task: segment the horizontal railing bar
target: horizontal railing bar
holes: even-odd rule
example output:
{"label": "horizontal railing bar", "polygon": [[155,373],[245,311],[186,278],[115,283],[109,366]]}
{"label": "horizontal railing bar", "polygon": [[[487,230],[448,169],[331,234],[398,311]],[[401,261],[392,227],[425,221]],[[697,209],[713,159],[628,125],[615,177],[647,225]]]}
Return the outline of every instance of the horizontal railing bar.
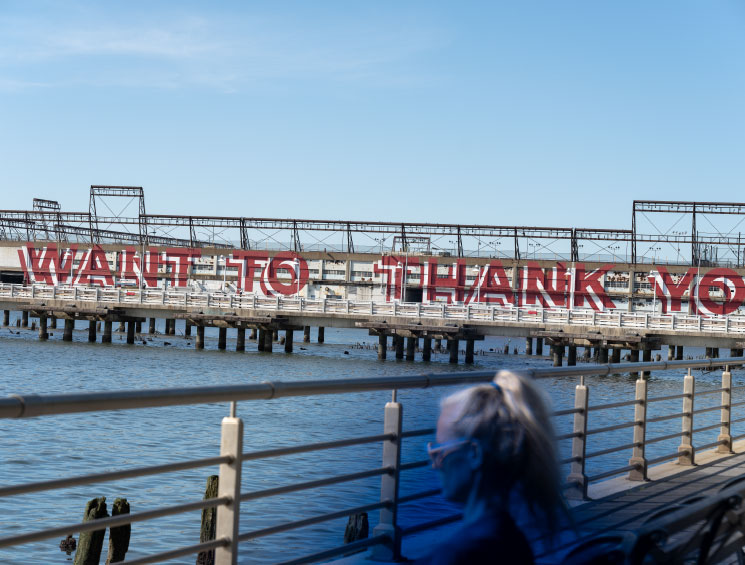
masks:
{"label": "horizontal railing bar", "polygon": [[456,514],[430,521],[415,525],[402,529],[402,536],[410,535],[422,531],[430,529],[461,520],[463,515],[459,513]]}
{"label": "horizontal railing bar", "polygon": [[635,442],[633,443],[627,444],[620,446],[614,447],[599,451],[591,453],[585,455],[585,459],[593,458],[615,452],[633,448],[634,447],[638,447],[643,444],[640,442]]}
{"label": "horizontal railing bar", "polygon": [[571,432],[573,433],[569,433],[554,437],[555,441],[562,441],[568,439],[576,438],[578,437],[582,437],[583,433],[581,432]]}
{"label": "horizontal railing bar", "polygon": [[582,457],[580,456],[573,456],[568,458],[560,460],[558,464],[566,464],[574,462],[581,461]]}
{"label": "horizontal railing bar", "polygon": [[745,389],[745,385],[738,385],[737,386],[733,386],[732,385],[731,390],[734,390]]}
{"label": "horizontal railing bar", "polygon": [[330,520],[364,512],[368,512],[382,508],[391,506],[391,501],[384,501],[370,504],[348,509],[285,523],[241,534],[237,537],[237,541],[241,542],[282,532]]}
{"label": "horizontal railing bar", "polygon": [[689,395],[681,393],[682,394],[677,394],[658,397],[648,398],[647,401],[648,403],[679,399],[687,397]]}
{"label": "horizontal railing bar", "polygon": [[712,394],[730,390],[727,388],[720,388],[718,389],[709,389],[702,391],[696,391],[694,395],[695,396],[701,396],[709,394]]}
{"label": "horizontal railing bar", "polygon": [[700,446],[696,446],[697,451],[698,450],[707,449],[713,447],[723,444],[727,443],[727,440],[719,440],[712,442]]}
{"label": "horizontal railing bar", "polygon": [[573,414],[579,413],[583,412],[583,409],[575,408],[571,409],[568,409],[556,411],[551,414],[552,417],[556,417]]}
{"label": "horizontal railing bar", "polygon": [[683,417],[689,414],[685,412],[677,413],[669,415],[661,416],[656,417],[647,419],[647,423],[651,423],[663,421]]}
{"label": "horizontal railing bar", "polygon": [[645,440],[645,444],[653,443],[670,439],[681,437],[684,433],[683,431],[674,433]]}
{"label": "horizontal railing bar", "polygon": [[612,470],[592,476],[587,476],[587,481],[590,482],[600,480],[612,476],[620,474],[639,468],[641,466],[638,464],[633,464]]}
{"label": "horizontal railing bar", "polygon": [[382,467],[377,469],[352,473],[310,481],[244,493],[240,494],[240,500],[243,501],[251,500],[295,492],[305,490],[346,482],[387,474],[393,472],[393,468],[389,467]]}
{"label": "horizontal railing bar", "polygon": [[741,422],[745,421],[745,417],[741,418],[739,418],[731,420],[730,424],[738,423]]}
{"label": "horizontal railing bar", "polygon": [[296,559],[280,562],[279,565],[298,565],[308,563],[315,563],[319,561],[345,554],[355,552],[369,547],[375,545],[384,543],[391,538],[385,534],[379,534],[379,535],[364,539],[355,541],[348,544],[324,551],[319,552]]}
{"label": "horizontal railing bar", "polygon": [[599,405],[588,406],[588,411],[595,411],[608,409],[626,406],[640,404],[642,400],[633,399],[635,400],[623,401]]}
{"label": "horizontal railing bar", "polygon": [[404,471],[424,467],[431,465],[432,461],[429,459],[421,460],[400,465],[399,470]]}
{"label": "horizontal railing bar", "polygon": [[726,405],[721,405],[717,406],[709,407],[701,409],[697,409],[693,411],[693,414],[697,414],[718,410],[720,410],[727,407]]}
{"label": "horizontal railing bar", "polygon": [[[493,370],[455,373],[396,376],[295,381],[280,381],[246,384],[180,388],[131,390],[40,395],[12,395],[0,400],[0,418],[26,418],[45,415],[133,409],[152,407],[275,399],[276,398],[422,388],[490,382],[494,377]],[[745,364],[745,358],[724,358],[715,360],[677,361],[578,366],[523,370],[527,375],[537,379],[567,376],[606,375],[617,373],[662,370],[677,368],[709,368],[726,364],[739,366]]]}
{"label": "horizontal railing bar", "polygon": [[401,437],[404,438],[424,436],[433,434],[436,431],[435,428],[426,428],[428,429],[413,430],[409,431],[405,431],[401,433]]}
{"label": "horizontal railing bar", "polygon": [[433,489],[412,494],[403,497],[399,497],[398,504],[402,504],[417,500],[434,496],[439,494],[443,491],[439,489]]}
{"label": "horizontal railing bar", "polygon": [[57,489],[86,484],[131,478],[155,474],[160,474],[227,463],[233,459],[229,456],[216,457],[166,464],[102,473],[93,474],[70,478],[35,482],[22,485],[14,485],[0,488],[0,497],[49,490]]}
{"label": "horizontal railing bar", "polygon": [[647,465],[652,465],[661,462],[676,458],[684,455],[688,455],[691,453],[687,450],[679,452],[674,452],[670,454],[657,457],[653,459],[647,461]]}
{"label": "horizontal railing bar", "polygon": [[173,550],[166,551],[140,558],[120,562],[121,565],[142,565],[161,562],[183,556],[190,555],[211,550],[229,545],[229,539],[225,538],[221,538],[217,540],[213,540]]}
{"label": "horizontal railing bar", "polygon": [[0,538],[0,547],[14,546],[59,536],[80,532],[93,531],[157,518],[217,506],[225,505],[231,502],[231,497],[220,497],[189,503],[180,504],[153,510],[93,520],[81,523],[76,523],[29,533]]}
{"label": "horizontal railing bar", "polygon": [[691,430],[693,434],[700,432],[707,431],[713,429],[718,428],[722,426],[721,422],[714,424],[695,429]]}
{"label": "horizontal railing bar", "polygon": [[303,453],[321,450],[351,446],[395,439],[395,434],[379,434],[381,435],[369,436],[309,444],[272,449],[253,452],[244,452],[240,458],[244,461],[277,457],[287,455]]}
{"label": "horizontal railing bar", "polygon": [[731,405],[729,406],[734,407],[744,405],[745,405],[745,401],[738,401],[740,402],[731,403]]}
{"label": "horizontal railing bar", "polygon": [[636,421],[632,421],[605,427],[586,431],[588,436],[606,432],[635,426],[640,424],[641,422]]}

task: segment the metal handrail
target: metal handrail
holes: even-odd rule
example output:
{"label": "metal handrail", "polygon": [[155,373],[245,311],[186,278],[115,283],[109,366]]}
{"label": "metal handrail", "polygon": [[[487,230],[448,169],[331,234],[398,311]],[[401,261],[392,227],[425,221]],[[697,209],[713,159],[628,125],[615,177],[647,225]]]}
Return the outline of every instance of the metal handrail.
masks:
{"label": "metal handrail", "polygon": [[219,539],[192,545],[177,549],[161,552],[140,558],[120,562],[120,565],[142,565],[169,560],[176,558],[208,551],[229,545],[229,538],[221,538]]}
{"label": "metal handrail", "polygon": [[241,455],[242,461],[279,457],[285,455],[290,455],[310,452],[328,449],[345,447],[372,443],[394,439],[394,434],[379,434],[381,435],[359,437],[347,439],[309,444],[290,446],[252,452],[246,452]]}

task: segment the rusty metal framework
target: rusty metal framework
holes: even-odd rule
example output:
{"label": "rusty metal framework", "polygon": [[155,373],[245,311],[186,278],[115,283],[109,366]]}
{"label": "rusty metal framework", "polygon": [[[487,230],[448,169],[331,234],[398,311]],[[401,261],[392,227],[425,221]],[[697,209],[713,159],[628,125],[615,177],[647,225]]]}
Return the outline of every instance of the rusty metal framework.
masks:
{"label": "rusty metal framework", "polygon": [[[458,257],[487,257],[511,259],[640,263],[663,262],[682,264],[723,264],[739,266],[745,263],[744,240],[735,230],[745,219],[745,203],[633,201],[631,229],[449,224],[437,223],[294,219],[154,214],[146,213],[144,188],[129,186],[91,185],[88,212],[65,212],[54,200],[34,199],[32,210],[0,210],[0,240],[72,242],[278,250],[299,252],[316,251],[355,253],[391,253],[404,251]],[[639,230],[640,224],[653,214],[676,214],[690,217],[690,230],[661,229],[653,223],[653,230]],[[720,230],[714,222],[709,222],[713,231],[707,232],[696,227],[710,214],[731,216],[739,220],[731,230]],[[689,246],[691,257],[683,257],[680,250]],[[674,251],[672,259],[666,252]]]}

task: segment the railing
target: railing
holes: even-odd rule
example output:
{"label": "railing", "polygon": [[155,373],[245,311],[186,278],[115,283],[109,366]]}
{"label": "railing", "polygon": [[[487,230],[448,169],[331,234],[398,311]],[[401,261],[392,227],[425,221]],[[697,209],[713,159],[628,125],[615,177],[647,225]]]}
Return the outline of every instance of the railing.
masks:
{"label": "railing", "polygon": [[[290,561],[297,564],[328,558],[371,546],[377,559],[398,560],[402,536],[457,519],[452,516],[400,530],[397,518],[400,505],[438,494],[437,490],[427,490],[399,497],[400,473],[429,465],[427,459],[401,464],[401,452],[403,439],[431,434],[433,429],[402,430],[402,405],[397,400],[397,390],[483,383],[493,379],[493,371],[449,374],[264,383],[244,385],[45,395],[14,395],[0,400],[0,419],[42,417],[52,415],[225,402],[230,402],[230,415],[222,420],[220,456],[0,487],[0,497],[219,465],[219,490],[216,498],[178,504],[138,513],[64,525],[0,538],[0,549],[77,532],[92,531],[213,507],[217,508],[216,539],[132,560],[125,563],[151,563],[214,549],[217,565],[237,562],[238,543],[362,512],[380,511],[379,521],[370,538]],[[556,411],[554,417],[574,416],[572,432],[558,437],[558,441],[571,441],[571,457],[561,462],[570,466],[566,494],[584,498],[588,483],[627,472],[633,480],[645,480],[649,465],[677,458],[682,465],[693,465],[696,451],[714,447],[728,452],[737,436],[731,436],[731,425],[745,418],[732,419],[732,409],[745,403],[732,401],[732,391],[745,386],[733,387],[728,367],[745,365],[745,357],[710,360],[615,364],[527,370],[536,379],[579,377],[574,408]],[[382,434],[256,451],[243,452],[243,420],[236,416],[236,403],[293,397],[393,390],[393,400],[385,405]],[[381,476],[381,494],[378,502],[339,510],[252,531],[240,531],[240,502],[332,485],[377,476]],[[380,467],[243,493],[241,475],[243,461],[281,457],[294,454],[340,448],[382,442],[382,462]],[[688,368],[681,394],[647,397],[648,380],[638,379],[631,400],[590,406],[586,376]],[[630,451],[630,464],[588,477],[585,473],[586,460],[621,451]],[[587,436],[629,429],[629,442],[591,453],[586,453]],[[634,419],[609,426],[589,427],[590,414],[634,406]],[[691,369],[712,369],[725,364],[721,387],[697,392]],[[664,437],[646,438],[645,429],[650,422],[680,418],[683,431]],[[681,436],[682,442],[675,452],[647,460],[644,449],[651,443]],[[647,408],[650,403],[682,400],[682,411],[649,418]],[[715,425],[694,429],[694,415],[720,409],[722,419]],[[694,398],[720,393],[721,405],[694,410]],[[720,427],[716,442],[694,443],[694,434]]]}
{"label": "railing", "polygon": [[68,300],[132,306],[136,305],[241,310],[259,310],[292,313],[324,314],[361,316],[395,316],[403,318],[461,320],[475,323],[502,324],[534,324],[541,327],[548,324],[616,328],[640,329],[696,333],[706,332],[729,335],[745,335],[745,316],[736,315],[720,316],[611,311],[597,311],[590,309],[543,308],[536,306],[515,307],[486,304],[468,304],[384,302],[332,299],[310,299],[299,297],[268,297],[263,295],[179,290],[37,285],[28,286],[0,283],[0,298],[43,300],[47,299]]}

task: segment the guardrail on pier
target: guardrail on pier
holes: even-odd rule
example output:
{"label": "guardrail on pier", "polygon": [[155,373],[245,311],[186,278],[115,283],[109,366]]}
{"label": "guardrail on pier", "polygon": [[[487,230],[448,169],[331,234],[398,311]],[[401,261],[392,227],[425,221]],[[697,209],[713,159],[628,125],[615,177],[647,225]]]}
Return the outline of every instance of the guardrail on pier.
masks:
{"label": "guardrail on pier", "polygon": [[745,335],[745,315],[709,316],[673,313],[665,314],[654,314],[637,312],[601,311],[586,309],[543,308],[535,306],[516,307],[487,304],[462,305],[458,304],[357,301],[337,299],[310,299],[299,297],[267,297],[262,295],[158,289],[114,288],[102,287],[35,285],[28,286],[0,283],[0,298],[41,300],[48,299],[80,301],[108,305],[156,307],[162,305],[173,307],[251,310],[263,310],[291,313],[324,314],[346,314],[370,316],[389,316],[420,319],[438,319],[479,323],[514,323],[544,325],[548,324],[604,328],[624,328],[697,333],[708,332],[726,335]]}
{"label": "guardrail on pier", "polygon": [[[434,433],[432,429],[402,430],[401,405],[396,399],[396,390],[489,382],[494,377],[491,371],[414,376],[281,382],[226,386],[45,395],[14,395],[0,400],[0,419],[42,417],[51,415],[224,402],[230,402],[230,415],[223,419],[220,456],[52,480],[0,486],[0,497],[219,465],[219,491],[217,497],[132,514],[54,527],[0,538],[0,549],[77,532],[93,531],[217,506],[217,537],[212,541],[173,549],[125,563],[151,563],[215,549],[217,565],[235,563],[241,542],[362,512],[380,510],[380,521],[370,538],[289,561],[293,563],[310,562],[373,546],[379,558],[397,559],[402,536],[458,519],[454,515],[401,530],[396,523],[399,505],[436,495],[438,490],[427,490],[403,497],[398,495],[399,476],[405,471],[430,465],[428,459],[400,464],[403,439]],[[554,418],[573,416],[573,432],[559,436],[557,441],[571,441],[571,457],[562,462],[571,466],[567,486],[569,496],[585,497],[588,483],[628,472],[630,479],[644,480],[649,465],[677,458],[680,465],[693,465],[695,451],[715,447],[729,452],[733,441],[745,435],[732,436],[731,425],[745,421],[745,417],[732,419],[732,408],[745,405],[745,401],[732,403],[732,392],[745,386],[733,386],[729,366],[745,365],[745,357],[709,360],[614,364],[528,370],[534,378],[579,377],[574,408],[554,412]],[[243,452],[243,421],[236,417],[236,403],[305,396],[393,390],[393,400],[385,405],[382,434],[257,451]],[[240,502],[362,479],[381,475],[381,498],[373,504],[343,509],[253,531],[240,531]],[[249,492],[241,492],[242,462],[378,442],[383,443],[381,467]],[[675,369],[689,369],[680,394],[649,398],[647,391],[650,382],[641,374],[634,387],[632,400],[590,406],[589,389],[584,377],[629,372]],[[588,477],[585,473],[586,460],[620,451],[629,451],[630,464]],[[631,441],[590,454],[585,451],[588,436],[629,428]],[[634,406],[633,419],[610,426],[590,428],[592,413]],[[712,369],[724,366],[721,388],[696,391],[692,369]],[[646,438],[647,423],[676,419],[682,420],[682,432],[654,438]],[[679,437],[683,439],[676,452],[647,460],[644,449],[650,444]],[[682,411],[649,416],[646,409],[654,402],[682,400]],[[694,416],[716,410],[721,412],[720,422],[694,429]],[[720,405],[694,410],[694,399],[709,394],[721,394]],[[716,441],[694,442],[694,434],[720,428]]]}

